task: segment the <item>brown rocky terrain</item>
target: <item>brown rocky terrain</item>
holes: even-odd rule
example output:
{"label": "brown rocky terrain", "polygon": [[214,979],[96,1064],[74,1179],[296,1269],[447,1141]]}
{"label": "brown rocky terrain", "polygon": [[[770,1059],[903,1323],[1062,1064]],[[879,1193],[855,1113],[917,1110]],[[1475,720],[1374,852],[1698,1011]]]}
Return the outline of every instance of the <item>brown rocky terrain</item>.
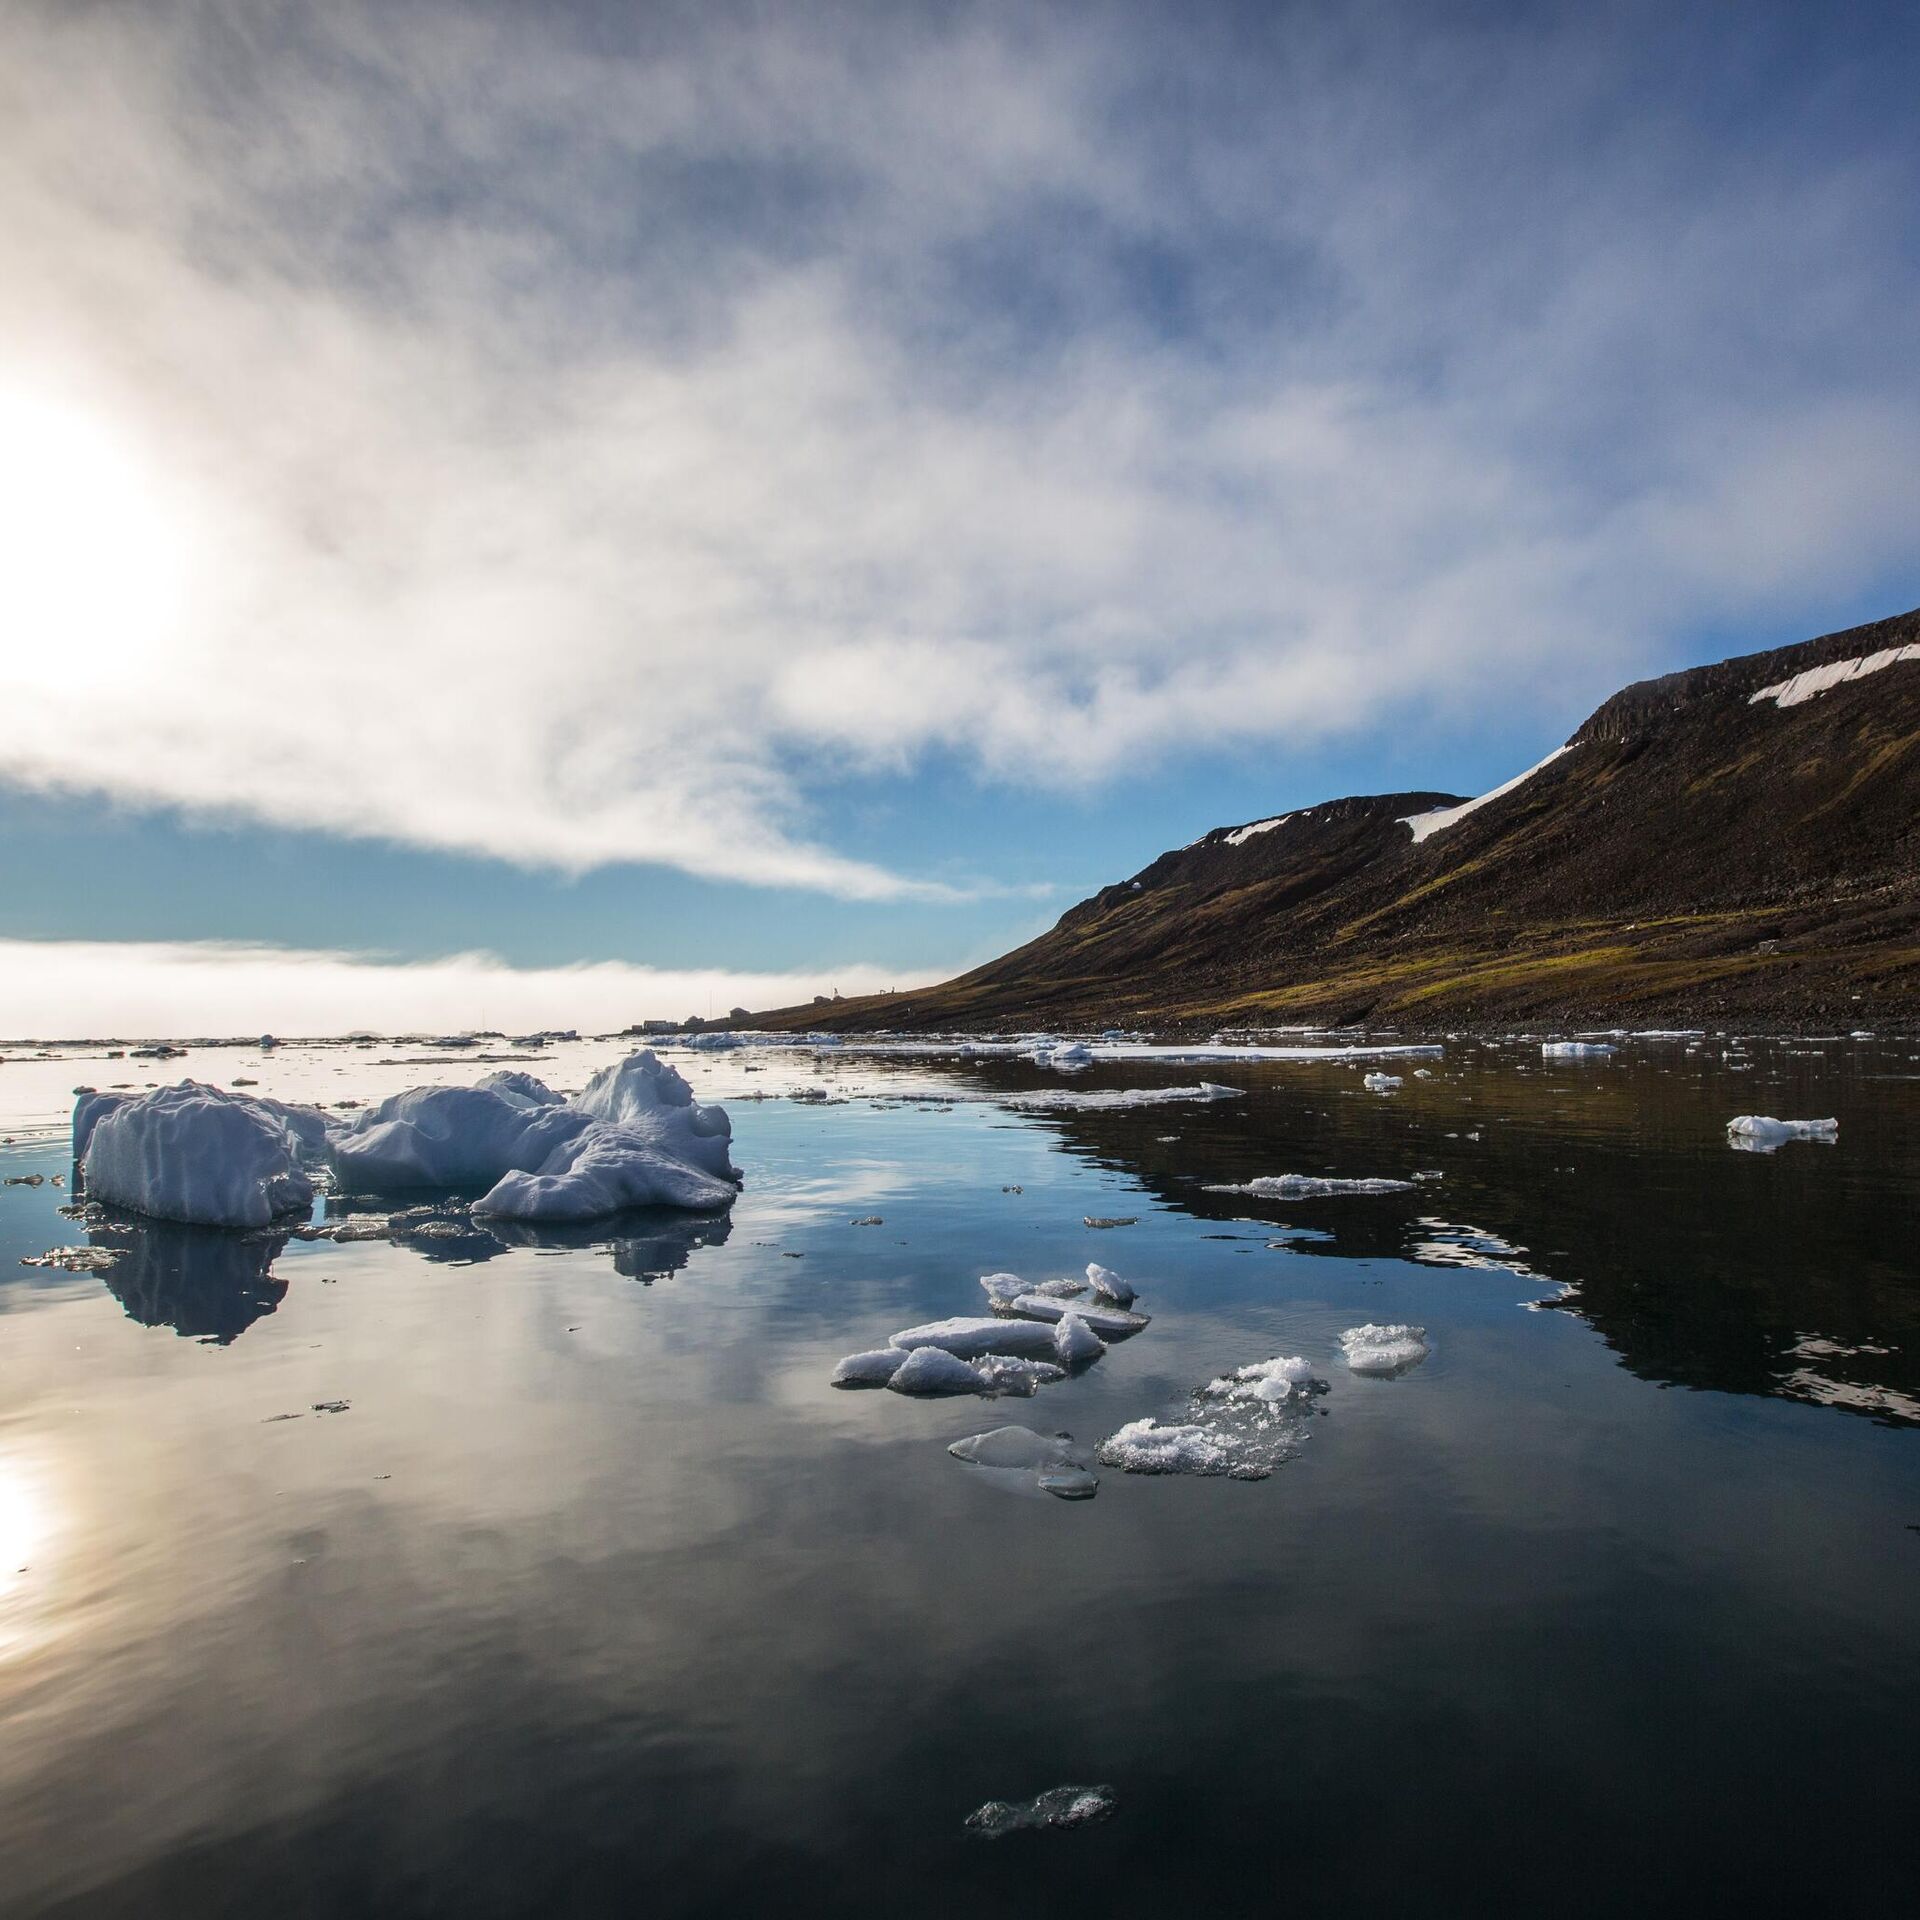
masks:
{"label": "brown rocky terrain", "polygon": [[[996,961],[929,990],[753,1015],[753,1025],[851,1030],[1136,1026],[1162,1028],[1365,1022],[1420,1029],[1481,1022],[1798,1024],[1920,1021],[1920,612],[1629,686],[1598,709],[1555,758],[1508,791],[1417,840],[1406,817],[1455,804],[1455,796],[1417,792],[1332,800],[1265,826],[1218,829],[1071,908],[1048,933]],[[1812,670],[1910,647],[1915,653],[1784,704],[1760,692]]]}

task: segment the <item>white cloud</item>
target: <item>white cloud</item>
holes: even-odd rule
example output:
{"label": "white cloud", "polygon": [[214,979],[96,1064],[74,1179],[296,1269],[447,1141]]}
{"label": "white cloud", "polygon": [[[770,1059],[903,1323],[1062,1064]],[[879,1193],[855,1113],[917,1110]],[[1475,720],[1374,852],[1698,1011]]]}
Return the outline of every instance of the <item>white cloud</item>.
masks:
{"label": "white cloud", "polygon": [[609,961],[543,968],[517,968],[484,951],[407,963],[367,954],[220,942],[0,941],[0,999],[11,1040],[119,1036],[327,1035],[362,1029],[385,1033],[566,1029],[613,1031],[645,1018],[722,1017],[736,1004],[760,1011],[798,1004],[835,989],[849,996],[926,983],[937,975],[905,975],[864,964],[806,972],[759,973],[657,968]]}
{"label": "white cloud", "polygon": [[577,869],[632,859],[870,899],[947,893],[824,845],[810,802],[841,771],[900,772],[940,747],[996,780],[1073,785],[1122,779],[1149,758],[1529,703],[1569,721],[1693,621],[1798,616],[1908,557],[1908,451],[1920,433],[1915,286],[1882,232],[1900,174],[1793,125],[1737,152],[1646,88],[1637,118],[1608,112],[1623,61],[1592,22],[1490,46],[1432,31],[1375,45],[1299,21],[1251,62],[1196,29],[1168,45],[1078,16],[734,20],[718,7],[606,50],[518,9],[45,8],[15,11],[0,69],[0,529],[7,670],[0,766],[15,781]]}

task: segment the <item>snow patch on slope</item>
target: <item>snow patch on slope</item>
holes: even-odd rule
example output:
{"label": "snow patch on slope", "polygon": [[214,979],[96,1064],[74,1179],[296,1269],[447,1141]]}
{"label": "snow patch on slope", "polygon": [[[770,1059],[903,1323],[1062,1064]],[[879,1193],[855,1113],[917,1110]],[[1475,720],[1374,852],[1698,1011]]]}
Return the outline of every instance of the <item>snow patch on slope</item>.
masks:
{"label": "snow patch on slope", "polygon": [[1804,703],[1838,685],[1860,679],[1901,662],[1920,661],[1920,644],[1910,644],[1811,668],[1761,689],[1748,696],[1750,706],[1771,698],[1780,709]]}
{"label": "snow patch on slope", "polygon": [[1398,823],[1409,826],[1415,844],[1422,842],[1434,834],[1450,827],[1477,810],[1515,790],[1572,749],[1570,743],[1555,749],[1532,767],[1485,794],[1464,803],[1402,818]]}

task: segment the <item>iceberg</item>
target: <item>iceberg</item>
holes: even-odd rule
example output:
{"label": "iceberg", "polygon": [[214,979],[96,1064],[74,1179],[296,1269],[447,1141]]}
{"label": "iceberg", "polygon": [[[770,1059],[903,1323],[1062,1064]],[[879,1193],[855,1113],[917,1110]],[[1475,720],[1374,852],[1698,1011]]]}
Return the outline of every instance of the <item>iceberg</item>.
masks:
{"label": "iceberg", "polygon": [[954,1442],[948,1447],[949,1454],[1013,1485],[1034,1488],[1065,1500],[1092,1498],[1098,1487],[1091,1454],[1066,1435],[1043,1435],[1020,1425],[1008,1425]]}
{"label": "iceberg", "polygon": [[1350,1369],[1355,1373],[1374,1375],[1395,1375],[1409,1370],[1425,1359],[1430,1351],[1424,1328],[1398,1323],[1381,1325],[1370,1323],[1346,1330],[1340,1337],[1340,1344]]}
{"label": "iceberg", "polygon": [[699,1105],[681,1074],[643,1049],[599,1071],[576,1099],[565,1103],[541,1081],[522,1071],[498,1071],[471,1087],[422,1087],[393,1096],[326,1134],[326,1155],[343,1190],[385,1192],[424,1188],[484,1191],[474,1208],[475,1215],[524,1220],[586,1220],[650,1204],[708,1211],[726,1206],[736,1194],[740,1177],[730,1160],[731,1126],[724,1108]]}
{"label": "iceberg", "polygon": [[104,1106],[99,1095],[81,1095],[75,1111],[75,1139],[88,1195],[159,1219],[206,1226],[253,1228],[311,1207],[314,1183],[299,1164],[299,1139],[266,1103],[190,1081]]}
{"label": "iceberg", "polygon": [[989,1392],[1031,1397],[1040,1385],[1051,1383],[1067,1377],[1067,1365],[1030,1358],[995,1353],[982,1356],[970,1363],[985,1383]]}
{"label": "iceberg", "polygon": [[1132,1306],[1137,1296],[1134,1288],[1112,1270],[1096,1262],[1089,1262],[1086,1268],[1086,1281],[1097,1297],[1123,1310]]}
{"label": "iceberg", "polygon": [[1557,1059],[1603,1057],[1611,1055],[1617,1050],[1612,1044],[1580,1041],[1544,1042],[1541,1047],[1542,1058]]}
{"label": "iceberg", "polygon": [[1390,1092],[1404,1084],[1402,1076],[1374,1072],[1364,1075],[1363,1084],[1366,1089],[1378,1093]]}
{"label": "iceberg", "polygon": [[1064,1299],[1073,1298],[1087,1290],[1084,1283],[1068,1279],[1039,1283],[1029,1283],[1016,1274],[995,1273],[980,1276],[980,1284],[993,1305],[1008,1305],[1019,1296],[1030,1293]]}
{"label": "iceberg", "polygon": [[1789,1141],[1807,1140],[1830,1144],[1838,1143],[1838,1122],[1836,1118],[1800,1120],[1783,1120],[1767,1116],[1743,1115],[1730,1120],[1727,1127],[1729,1143],[1742,1150],[1768,1152]]}

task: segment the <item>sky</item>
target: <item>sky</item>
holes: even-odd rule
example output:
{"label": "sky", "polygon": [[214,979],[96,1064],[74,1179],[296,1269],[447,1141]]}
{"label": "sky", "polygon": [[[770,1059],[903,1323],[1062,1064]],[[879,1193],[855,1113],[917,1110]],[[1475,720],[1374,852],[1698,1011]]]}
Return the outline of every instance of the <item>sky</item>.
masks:
{"label": "sky", "polygon": [[1075,900],[1204,831],[1354,791],[1480,792],[1530,764],[1627,680],[1849,626],[1920,602],[1912,449],[1920,443],[1920,138],[1910,106],[1920,15],[1865,6],[1109,5],[116,4],[13,0],[0,31],[0,1034],[490,1024],[483,1000],[545,1025],[702,1012],[704,1002],[940,978],[1034,936]]}

